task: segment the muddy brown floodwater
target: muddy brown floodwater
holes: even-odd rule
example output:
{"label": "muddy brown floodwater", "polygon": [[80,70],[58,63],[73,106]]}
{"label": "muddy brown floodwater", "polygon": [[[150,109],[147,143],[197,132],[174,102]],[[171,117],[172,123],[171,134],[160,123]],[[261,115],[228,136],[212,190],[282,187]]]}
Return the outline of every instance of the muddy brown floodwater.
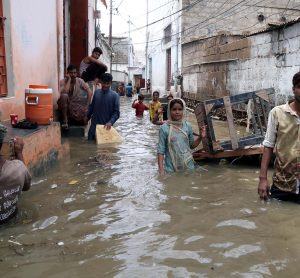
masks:
{"label": "muddy brown floodwater", "polygon": [[173,174],[160,179],[157,174],[156,147],[158,136],[158,127],[151,125],[147,116],[142,120],[136,120],[129,100],[123,98],[121,106],[121,117],[116,126],[124,138],[124,142],[118,145],[102,148],[81,139],[70,139],[71,149],[70,156],[47,172],[45,176],[35,179],[31,191],[24,193],[19,204],[20,214],[16,222],[0,228],[0,263],[1,277],[177,277],[299,277],[300,239],[300,221],[298,205],[273,201],[264,203],[257,198],[258,167],[233,164],[201,163],[199,168],[192,174]]}

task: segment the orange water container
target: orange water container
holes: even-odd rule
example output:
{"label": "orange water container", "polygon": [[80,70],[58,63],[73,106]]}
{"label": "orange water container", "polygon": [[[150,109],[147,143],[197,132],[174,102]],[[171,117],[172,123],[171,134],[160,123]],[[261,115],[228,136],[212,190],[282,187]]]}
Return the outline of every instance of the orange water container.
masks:
{"label": "orange water container", "polygon": [[45,85],[30,85],[25,91],[25,113],[26,119],[32,122],[35,122],[41,125],[46,125],[50,124],[53,120],[53,94],[52,89]]}

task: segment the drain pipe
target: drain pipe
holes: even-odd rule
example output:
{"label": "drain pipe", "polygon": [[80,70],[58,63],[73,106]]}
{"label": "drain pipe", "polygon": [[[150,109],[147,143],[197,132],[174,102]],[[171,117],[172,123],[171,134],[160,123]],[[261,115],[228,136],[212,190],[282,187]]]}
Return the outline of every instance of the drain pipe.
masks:
{"label": "drain pipe", "polygon": [[58,0],[56,1],[57,21],[57,38],[58,58],[58,79],[60,80],[64,78],[64,25],[64,16],[63,12],[64,6],[64,1],[62,0]]}

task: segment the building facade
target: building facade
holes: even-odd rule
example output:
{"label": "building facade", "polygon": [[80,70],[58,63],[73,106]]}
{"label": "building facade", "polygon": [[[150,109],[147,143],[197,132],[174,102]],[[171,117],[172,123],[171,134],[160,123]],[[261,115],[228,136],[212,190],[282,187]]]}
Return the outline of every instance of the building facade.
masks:
{"label": "building facade", "polygon": [[[147,76],[151,81],[152,91],[158,90],[161,94],[161,95],[166,94],[170,91],[175,95],[177,91],[180,95],[180,90],[181,62],[181,1],[173,1],[165,0],[161,1],[155,0],[153,1],[149,1],[149,13],[148,11],[149,21],[148,34],[146,43],[147,53]],[[156,24],[150,24],[158,20],[160,22]]]}
{"label": "building facade", "polygon": [[25,118],[25,90],[29,84],[43,84],[48,86],[53,89],[53,103],[55,108],[57,100],[59,96],[58,89],[59,80],[63,78],[68,64],[72,63],[79,67],[80,61],[98,44],[97,39],[97,19],[95,11],[98,9],[104,9],[104,5],[99,5],[98,1],[90,0],[28,0],[24,1],[16,0],[0,0],[1,23],[0,56],[1,80],[0,91],[0,121],[8,120],[10,114],[14,113],[18,114],[20,119]]}

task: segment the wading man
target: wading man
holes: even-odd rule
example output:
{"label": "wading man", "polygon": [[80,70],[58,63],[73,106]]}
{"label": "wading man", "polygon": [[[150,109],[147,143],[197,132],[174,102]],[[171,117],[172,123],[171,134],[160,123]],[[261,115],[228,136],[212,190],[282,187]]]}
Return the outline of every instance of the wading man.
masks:
{"label": "wading man", "polygon": [[[23,162],[23,157],[22,152],[24,144],[21,138],[14,138],[15,160],[5,160],[0,154],[0,225],[5,223],[16,216],[18,211],[17,207],[17,203],[22,191],[26,191],[30,189],[31,181],[31,177],[26,167]],[[1,152],[3,141],[6,134],[6,128],[0,124],[0,152]]]}
{"label": "wading man", "polygon": [[108,73],[104,73],[100,79],[101,89],[97,89],[94,94],[92,102],[89,107],[87,115],[87,120],[91,120],[91,125],[88,134],[88,140],[95,140],[96,126],[97,124],[104,125],[106,129],[110,129],[113,124],[117,121],[120,116],[120,110],[119,95],[115,92],[110,89],[112,83],[112,79],[113,79],[112,75]]}
{"label": "wading man", "polygon": [[[272,109],[269,116],[267,130],[265,138],[263,142],[264,148],[259,179],[258,192],[261,199],[266,199],[270,196],[273,198],[285,201],[291,201],[300,203],[299,186],[300,188],[300,104],[300,71],[294,75],[292,82],[293,86],[294,99],[283,105],[278,106]],[[268,166],[274,151],[276,157],[272,185],[270,189],[267,174]]]}

